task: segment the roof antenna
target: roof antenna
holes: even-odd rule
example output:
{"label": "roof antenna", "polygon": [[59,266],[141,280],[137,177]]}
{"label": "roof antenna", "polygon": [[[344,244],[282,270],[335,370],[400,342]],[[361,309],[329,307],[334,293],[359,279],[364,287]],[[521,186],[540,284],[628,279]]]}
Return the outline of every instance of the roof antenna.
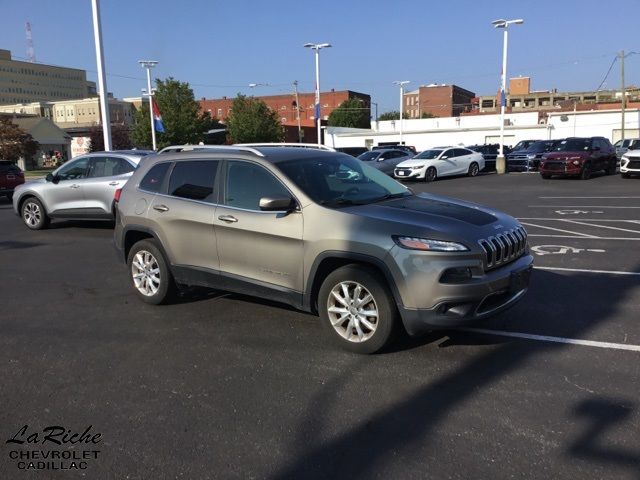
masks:
{"label": "roof antenna", "polygon": [[35,53],[33,43],[32,32],[30,22],[26,22],[25,26],[27,43],[27,55],[29,62],[34,63],[36,62]]}

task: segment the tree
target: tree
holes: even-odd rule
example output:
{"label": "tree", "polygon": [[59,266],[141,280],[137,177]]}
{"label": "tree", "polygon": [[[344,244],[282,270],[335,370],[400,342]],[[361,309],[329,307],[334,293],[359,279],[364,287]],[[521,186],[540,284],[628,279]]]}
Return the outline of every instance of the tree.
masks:
{"label": "tree", "polygon": [[436,115],[433,114],[429,112],[423,112],[420,118],[425,119],[433,118],[437,118]]}
{"label": "tree", "polygon": [[7,117],[0,117],[0,159],[15,161],[21,158],[27,159],[32,157],[38,151],[39,143],[33,139],[31,135],[15,124]]}
{"label": "tree", "polygon": [[[399,120],[400,116],[399,111],[391,111],[383,113],[378,117],[379,122],[380,121],[391,120]],[[403,112],[403,119],[408,119],[408,115],[407,112]]]}
{"label": "tree", "polygon": [[[115,150],[124,150],[132,148],[132,143],[129,134],[129,128],[124,125],[111,125],[112,147]],[[90,145],[89,147],[91,152],[102,151],[104,150],[104,141],[103,130],[101,126],[94,126],[89,131]]]}
{"label": "tree", "polygon": [[328,126],[355,128],[371,128],[370,115],[370,108],[366,106],[363,100],[356,98],[352,98],[344,101],[329,115],[328,122]]}
{"label": "tree", "polygon": [[[188,83],[179,81],[170,77],[165,80],[155,79],[156,91],[153,98],[160,111],[165,129],[164,133],[156,132],[157,145],[159,149],[169,145],[194,144],[204,141],[206,132],[216,127],[217,123],[208,112],[201,111],[199,103],[195,100],[193,92]],[[131,136],[134,144],[139,147],[152,147],[149,109],[148,103],[143,105],[135,113],[136,124]]]}
{"label": "tree", "polygon": [[231,111],[226,121],[228,135],[232,143],[281,142],[284,137],[284,130],[278,117],[277,112],[272,111],[262,100],[238,94],[232,104]]}

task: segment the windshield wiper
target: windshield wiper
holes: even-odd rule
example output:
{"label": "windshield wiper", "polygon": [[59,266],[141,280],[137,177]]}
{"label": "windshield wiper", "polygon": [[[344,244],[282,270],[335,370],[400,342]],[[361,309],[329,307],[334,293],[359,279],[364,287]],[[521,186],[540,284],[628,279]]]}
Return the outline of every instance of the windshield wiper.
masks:
{"label": "windshield wiper", "polygon": [[391,199],[400,198],[407,196],[411,196],[413,194],[410,192],[402,192],[398,193],[390,193],[378,198],[372,200],[367,203],[375,203]]}
{"label": "windshield wiper", "polygon": [[362,203],[356,202],[352,200],[344,198],[335,198],[337,199],[328,200],[324,200],[320,202],[318,202],[322,205],[344,206],[353,205],[362,205]]}

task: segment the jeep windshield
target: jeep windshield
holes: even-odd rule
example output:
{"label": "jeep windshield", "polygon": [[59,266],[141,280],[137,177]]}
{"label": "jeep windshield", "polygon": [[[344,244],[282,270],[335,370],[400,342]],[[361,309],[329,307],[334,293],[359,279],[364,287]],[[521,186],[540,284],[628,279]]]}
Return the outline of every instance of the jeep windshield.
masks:
{"label": "jeep windshield", "polygon": [[574,152],[585,151],[589,150],[592,142],[588,139],[568,139],[560,142],[553,150],[559,152]]}
{"label": "jeep windshield", "polygon": [[352,157],[343,156],[329,157],[323,157],[284,161],[276,164],[279,169],[308,196],[314,201],[319,204],[332,207],[337,207],[353,205],[361,205],[398,197],[412,195],[411,191],[382,172],[363,163]]}

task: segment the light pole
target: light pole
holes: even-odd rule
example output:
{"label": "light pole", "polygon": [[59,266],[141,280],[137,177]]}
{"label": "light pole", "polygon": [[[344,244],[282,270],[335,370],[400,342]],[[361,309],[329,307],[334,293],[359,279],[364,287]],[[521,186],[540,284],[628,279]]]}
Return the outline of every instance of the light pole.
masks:
{"label": "light pole", "polygon": [[492,25],[496,28],[503,28],[503,56],[501,78],[501,88],[500,101],[501,105],[500,126],[500,146],[499,153],[496,159],[496,169],[498,174],[503,174],[506,170],[506,163],[504,153],[504,131],[506,100],[506,87],[507,65],[508,33],[508,27],[512,24],[523,24],[525,20],[521,19],[507,20],[499,19],[492,22]]}
{"label": "light pole", "polygon": [[403,117],[404,89],[404,85],[410,83],[410,81],[394,81],[393,84],[400,86],[400,108],[399,112],[400,116],[399,122],[400,126],[400,139],[399,144],[403,146]]}
{"label": "light pole", "polygon": [[317,123],[317,141],[318,145],[322,145],[321,136],[321,117],[320,94],[320,85],[319,62],[319,53],[322,48],[328,48],[332,46],[332,45],[328,43],[316,44],[310,43],[306,43],[304,46],[305,48],[309,48],[315,51],[316,82],[315,97],[315,115]]}
{"label": "light pole", "polygon": [[107,89],[105,72],[104,67],[104,54],[102,44],[102,38],[99,0],[92,0],[92,12],[97,65],[98,85],[100,96],[101,118],[103,126],[104,150],[111,151],[111,137],[110,118]]}
{"label": "light pole", "polygon": [[147,94],[149,101],[150,119],[152,138],[152,145],[154,152],[156,149],[156,136],[154,120],[153,111],[152,99],[153,95],[153,91],[151,85],[151,68],[153,68],[157,65],[158,61],[146,60],[140,60],[138,63],[144,68],[146,69],[147,75]]}
{"label": "light pole", "polygon": [[298,90],[298,81],[294,80],[292,84],[294,88],[294,92],[296,105],[296,114],[298,134],[298,143],[302,143],[301,123],[300,114],[300,110]]}

